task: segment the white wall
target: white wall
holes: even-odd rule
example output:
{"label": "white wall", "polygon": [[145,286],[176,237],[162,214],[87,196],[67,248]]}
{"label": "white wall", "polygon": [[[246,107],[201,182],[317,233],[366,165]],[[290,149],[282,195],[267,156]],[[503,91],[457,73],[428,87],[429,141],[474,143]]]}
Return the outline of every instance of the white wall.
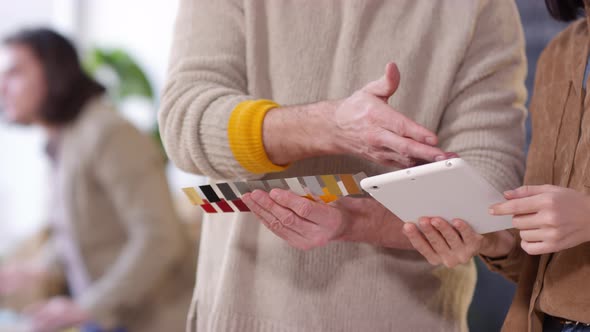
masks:
{"label": "white wall", "polygon": [[[43,138],[41,132],[36,129],[10,126],[0,120],[0,254],[19,240],[32,232],[41,225],[45,214],[47,164],[42,152],[42,144]],[[0,0],[0,38],[24,26],[37,25],[53,25],[54,0],[20,0],[16,1]]]}
{"label": "white wall", "polygon": [[82,47],[96,46],[111,47],[121,47],[128,51],[140,64],[145,70],[159,92],[162,88],[165,77],[177,6],[177,1],[160,0],[87,0],[82,7],[82,14],[85,18],[82,30]]}
{"label": "white wall", "polygon": [[53,10],[55,2],[54,0],[17,0],[19,1],[2,0],[0,3],[0,34],[4,35],[8,32],[26,25],[51,24],[53,19]]}
{"label": "white wall", "polygon": [[19,240],[32,233],[43,223],[46,210],[46,196],[48,165],[42,153],[42,146],[43,138],[40,130],[16,128],[5,124],[0,124],[0,253],[9,248]]}

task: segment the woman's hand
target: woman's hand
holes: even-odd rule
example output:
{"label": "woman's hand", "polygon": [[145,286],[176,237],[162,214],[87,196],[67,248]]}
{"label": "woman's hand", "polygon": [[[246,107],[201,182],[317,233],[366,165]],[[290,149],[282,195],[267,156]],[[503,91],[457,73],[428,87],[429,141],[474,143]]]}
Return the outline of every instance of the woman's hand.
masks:
{"label": "woman's hand", "polygon": [[419,220],[420,229],[414,224],[410,223],[406,223],[403,228],[403,232],[408,238],[416,250],[420,252],[428,261],[431,265],[438,265],[443,264],[450,268],[466,263],[474,256],[480,254],[490,257],[499,257],[507,255],[514,246],[514,237],[507,231],[503,231],[481,235],[477,233],[464,221],[458,219],[452,220],[452,226],[446,221],[441,218],[434,218],[424,217]]}
{"label": "woman's hand", "polygon": [[578,245],[590,241],[590,196],[571,189],[550,185],[543,185],[539,186],[524,186],[512,191],[508,191],[504,194],[508,201],[490,207],[490,213],[494,215],[514,215],[513,225],[520,230],[521,244],[523,250],[532,255],[537,255],[561,251]]}
{"label": "woman's hand", "polygon": [[369,243],[374,245],[392,248],[408,249],[412,247],[407,239],[401,234],[402,222],[388,210],[372,198],[359,198],[345,197],[329,204],[315,202],[286,190],[274,189],[269,193],[259,190],[243,196],[242,199],[267,228],[294,247],[303,250],[307,250],[323,246],[332,241],[349,241]]}

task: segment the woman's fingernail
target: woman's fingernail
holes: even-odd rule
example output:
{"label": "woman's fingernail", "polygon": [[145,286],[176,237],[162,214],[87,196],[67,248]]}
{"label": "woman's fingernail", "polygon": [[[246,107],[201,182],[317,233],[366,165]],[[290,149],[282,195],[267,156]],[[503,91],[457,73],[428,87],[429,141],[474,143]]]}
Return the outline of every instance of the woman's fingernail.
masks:
{"label": "woman's fingernail", "polygon": [[438,227],[440,226],[440,223],[438,219],[433,219],[431,223],[432,223],[433,226]]}
{"label": "woman's fingernail", "polygon": [[440,155],[435,157],[435,161],[442,161],[447,159],[448,158],[444,155]]}
{"label": "woman's fingernail", "polygon": [[492,208],[491,207],[488,211],[490,215],[495,215],[495,210]]}

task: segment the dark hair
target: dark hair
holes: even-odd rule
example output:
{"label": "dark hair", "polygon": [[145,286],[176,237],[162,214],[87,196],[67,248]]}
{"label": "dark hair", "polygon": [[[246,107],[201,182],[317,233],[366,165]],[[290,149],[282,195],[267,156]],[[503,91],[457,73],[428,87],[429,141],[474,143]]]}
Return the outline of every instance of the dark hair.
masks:
{"label": "dark hair", "polygon": [[560,21],[571,21],[576,19],[583,14],[584,10],[584,0],[545,0],[546,6],[551,16],[556,19]]}
{"label": "dark hair", "polygon": [[41,64],[45,75],[47,90],[47,94],[40,110],[42,119],[50,124],[62,125],[72,122],[82,110],[84,105],[92,98],[105,93],[105,88],[91,78],[83,71],[76,51],[72,43],[63,36],[49,29],[43,28],[23,30],[8,36],[2,42],[7,45],[20,45],[30,48]]}

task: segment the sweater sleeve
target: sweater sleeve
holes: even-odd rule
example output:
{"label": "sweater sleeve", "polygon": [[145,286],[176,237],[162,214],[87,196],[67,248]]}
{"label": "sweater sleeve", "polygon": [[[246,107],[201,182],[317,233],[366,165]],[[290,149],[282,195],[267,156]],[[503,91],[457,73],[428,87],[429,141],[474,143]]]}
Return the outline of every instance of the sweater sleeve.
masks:
{"label": "sweater sleeve", "polygon": [[521,239],[517,230],[511,230],[511,232],[515,237],[515,243],[513,248],[505,257],[497,258],[491,258],[486,256],[480,255],[481,259],[492,272],[495,272],[516,283],[518,283],[527,253],[520,247]]}
{"label": "sweater sleeve", "polygon": [[444,150],[457,153],[480,171],[485,178],[497,189],[501,191],[514,188],[521,184],[524,171],[524,152],[525,134],[524,130],[526,90],[524,84],[526,69],[523,34],[517,10],[513,1],[503,1],[481,0],[470,43],[455,79],[439,130],[439,139]]}
{"label": "sweater sleeve", "polygon": [[163,92],[159,120],[160,129],[166,150],[172,161],[180,168],[186,171],[215,178],[234,178],[251,179],[260,178],[263,174],[252,172],[241,165],[232,152],[228,135],[228,125],[233,111],[242,102],[258,99],[248,94],[248,85],[246,64],[245,21],[243,10],[239,1],[233,0],[181,0],[176,22],[167,83]]}

